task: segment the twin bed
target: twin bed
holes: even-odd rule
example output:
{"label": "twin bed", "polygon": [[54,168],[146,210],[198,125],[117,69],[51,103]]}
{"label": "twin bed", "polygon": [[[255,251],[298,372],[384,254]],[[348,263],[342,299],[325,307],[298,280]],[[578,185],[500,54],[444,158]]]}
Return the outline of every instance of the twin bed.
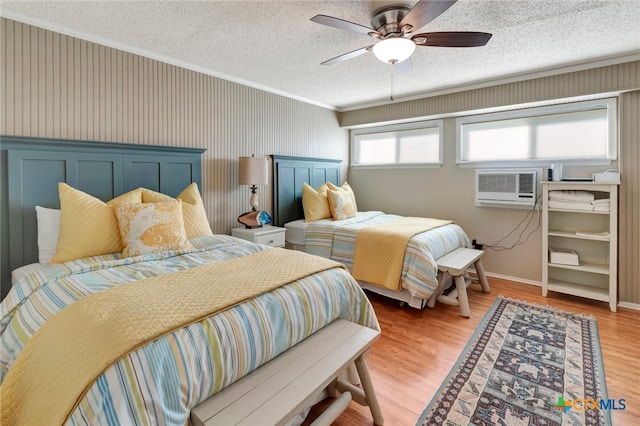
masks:
{"label": "twin bed", "polygon": [[[189,188],[200,185],[201,150],[2,137],[2,170],[6,171],[2,181],[2,288],[4,297],[0,307],[0,388],[2,424],[188,424],[191,409],[337,319],[344,319],[379,331],[376,316],[364,293],[345,268],[336,263],[310,256],[258,245],[227,236],[200,231],[172,249],[138,254],[105,253],[40,267],[36,206],[57,210],[64,192],[57,182],[67,182],[78,208],[76,223],[95,217],[95,209],[104,209],[108,200],[127,198],[129,206],[147,203],[137,188],[146,187],[147,201],[181,207],[186,236],[193,221],[185,205],[199,200]],[[9,272],[29,264],[33,267],[11,285]],[[103,240],[84,232],[71,235],[84,241]],[[60,237],[70,229],[63,230],[68,200],[62,205]],[[276,267],[285,264],[290,267],[284,272]]]}
{"label": "twin bed", "polygon": [[[337,261],[347,266],[363,288],[405,302],[412,307],[420,309],[425,307],[439,284],[442,274],[438,274],[437,259],[457,249],[471,246],[469,238],[460,226],[449,221],[440,221],[432,219],[412,219],[376,211],[356,212],[354,217],[335,221],[333,217],[316,219],[325,215],[316,215],[311,219],[305,216],[303,187],[306,182],[313,188],[318,188],[327,182],[341,189],[340,162],[333,160],[279,156],[273,156],[274,198],[274,225],[286,227],[286,243],[288,247]],[[383,236],[376,253],[357,253],[356,240],[364,229],[391,227],[400,224],[405,224],[411,220],[418,223],[418,228],[409,228],[409,234],[415,229],[426,229],[408,239],[408,243],[401,242],[398,248],[394,247],[387,236]],[[403,258],[399,279],[386,279],[370,272],[380,262],[386,267],[385,261],[394,256]],[[354,269],[354,259],[359,258],[359,262],[370,261],[364,267],[359,265]]]}

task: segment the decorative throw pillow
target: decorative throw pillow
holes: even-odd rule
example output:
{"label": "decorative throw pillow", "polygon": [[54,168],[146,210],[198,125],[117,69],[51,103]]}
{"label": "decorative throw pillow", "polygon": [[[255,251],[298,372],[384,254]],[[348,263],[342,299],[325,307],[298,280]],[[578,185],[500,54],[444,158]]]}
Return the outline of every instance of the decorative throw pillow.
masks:
{"label": "decorative throw pillow", "polygon": [[356,215],[355,209],[354,209],[351,196],[346,191],[340,190],[333,190],[329,189],[327,192],[327,196],[332,216],[334,220],[342,220],[350,218]]}
{"label": "decorative throw pillow", "polygon": [[[182,201],[183,217],[186,234],[188,239],[213,234],[211,230],[202,199],[196,183],[194,181],[175,198]],[[148,203],[170,201],[174,199],[168,195],[142,188],[142,203]]]}
{"label": "decorative throw pillow", "polygon": [[113,208],[119,224],[121,238],[125,246],[122,253],[124,257],[174,250],[180,250],[193,248],[187,240],[184,225],[182,203],[181,199],[163,202],[153,203],[144,203],[120,204]]}
{"label": "decorative throw pillow", "polygon": [[323,184],[316,190],[306,183],[304,183],[302,190],[302,201],[305,219],[306,222],[310,222],[332,217],[327,198],[327,185]]}
{"label": "decorative throw pillow", "polygon": [[37,236],[39,256],[39,263],[45,265],[50,264],[56,253],[56,247],[59,235],[60,225],[61,210],[47,208],[40,206],[36,206],[37,226]]}
{"label": "decorative throw pillow", "polygon": [[60,227],[55,256],[51,261],[51,265],[86,257],[123,252],[123,247],[117,222],[112,206],[122,203],[142,202],[142,189],[136,189],[113,199],[107,203],[82,191],[73,188],[65,183],[61,182],[58,184],[61,207]]}
{"label": "decorative throw pillow", "polygon": [[330,182],[327,182],[327,185],[330,190],[341,190],[346,192],[350,195],[353,206],[355,212],[357,212],[357,205],[354,192],[353,191],[349,184],[345,181],[343,185],[339,187]]}

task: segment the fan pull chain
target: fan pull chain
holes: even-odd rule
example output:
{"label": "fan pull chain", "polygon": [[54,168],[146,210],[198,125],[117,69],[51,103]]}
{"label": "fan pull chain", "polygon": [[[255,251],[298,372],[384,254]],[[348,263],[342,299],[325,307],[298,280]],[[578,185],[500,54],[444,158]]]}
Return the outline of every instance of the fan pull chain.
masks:
{"label": "fan pull chain", "polygon": [[392,64],[391,83],[391,92],[389,100],[390,102],[394,102],[394,87],[395,75],[395,71]]}

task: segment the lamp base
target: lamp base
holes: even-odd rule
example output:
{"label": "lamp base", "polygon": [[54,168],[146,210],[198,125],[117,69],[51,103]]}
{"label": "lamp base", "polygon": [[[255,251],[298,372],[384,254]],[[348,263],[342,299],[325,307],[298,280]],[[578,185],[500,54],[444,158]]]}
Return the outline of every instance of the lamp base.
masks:
{"label": "lamp base", "polygon": [[254,184],[251,188],[251,192],[252,194],[250,198],[250,206],[252,207],[252,211],[257,211],[257,206],[258,208],[259,202],[257,192],[257,188]]}

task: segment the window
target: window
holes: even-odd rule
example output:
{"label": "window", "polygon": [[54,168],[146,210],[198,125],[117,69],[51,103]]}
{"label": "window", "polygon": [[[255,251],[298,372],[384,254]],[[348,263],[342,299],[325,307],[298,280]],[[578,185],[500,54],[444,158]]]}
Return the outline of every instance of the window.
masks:
{"label": "window", "polygon": [[420,122],[354,130],[352,132],[352,166],[365,166],[388,167],[426,165],[440,165],[443,161],[442,148],[443,144],[442,129],[442,120]]}
{"label": "window", "polygon": [[602,100],[582,102],[460,118],[456,120],[457,136],[457,163],[502,162],[517,162],[540,163],[561,160],[576,164],[608,163],[617,158],[616,115],[616,107],[615,98]]}

